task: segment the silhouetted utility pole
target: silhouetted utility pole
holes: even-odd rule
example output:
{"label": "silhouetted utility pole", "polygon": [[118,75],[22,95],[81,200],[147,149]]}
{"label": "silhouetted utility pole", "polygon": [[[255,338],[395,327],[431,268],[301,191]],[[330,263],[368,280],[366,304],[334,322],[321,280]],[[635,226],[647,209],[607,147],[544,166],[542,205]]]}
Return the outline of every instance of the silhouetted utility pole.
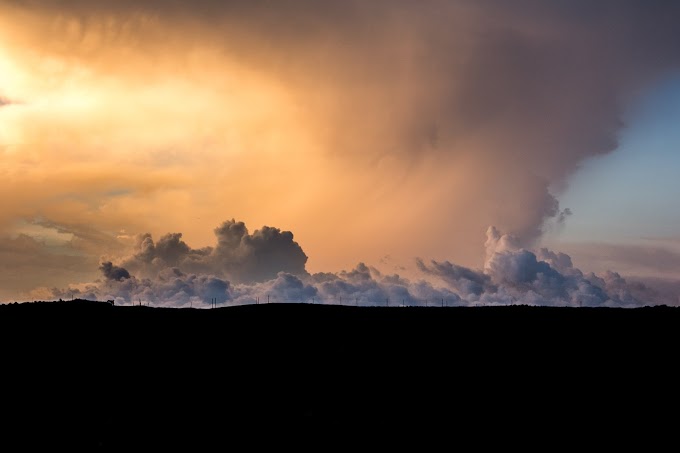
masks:
{"label": "silhouetted utility pole", "polygon": [[270,295],[267,295],[267,302],[269,305],[270,301]]}

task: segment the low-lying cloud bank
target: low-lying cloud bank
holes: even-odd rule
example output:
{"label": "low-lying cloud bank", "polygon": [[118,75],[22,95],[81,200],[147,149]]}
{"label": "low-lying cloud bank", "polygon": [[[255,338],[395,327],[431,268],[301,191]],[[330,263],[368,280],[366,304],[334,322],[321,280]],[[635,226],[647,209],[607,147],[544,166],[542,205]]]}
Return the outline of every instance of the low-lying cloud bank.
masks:
{"label": "low-lying cloud bank", "polygon": [[217,306],[263,303],[303,302],[308,303],[358,305],[460,306],[520,304],[548,306],[590,306],[633,307],[662,304],[678,305],[678,294],[658,291],[640,282],[630,282],[616,272],[586,273],[574,267],[568,255],[543,248],[534,251],[521,247],[518,240],[491,227],[487,229],[486,258],[483,269],[473,269],[445,261],[416,259],[420,278],[408,279],[396,274],[386,274],[361,262],[352,270],[335,273],[310,273],[305,270],[306,256],[291,232],[267,226],[250,233],[243,222],[229,220],[215,229],[217,245],[195,250],[184,242],[180,233],[167,234],[155,242],[150,234],[139,235],[134,253],[118,263],[104,262],[100,267],[102,278],[90,284],[49,291],[54,298],[80,298],[115,301],[118,305],[145,304],[156,306],[208,308],[216,302]]}

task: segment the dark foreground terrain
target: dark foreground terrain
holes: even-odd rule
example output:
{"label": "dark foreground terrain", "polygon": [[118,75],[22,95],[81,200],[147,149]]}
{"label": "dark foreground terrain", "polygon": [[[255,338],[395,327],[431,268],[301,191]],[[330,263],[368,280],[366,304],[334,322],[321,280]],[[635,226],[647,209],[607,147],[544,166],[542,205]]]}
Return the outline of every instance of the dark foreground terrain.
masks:
{"label": "dark foreground terrain", "polygon": [[248,428],[261,427],[262,436],[249,438],[253,450],[272,435],[271,426],[293,426],[303,437],[324,427],[336,427],[330,446],[356,428],[386,425],[405,432],[427,423],[447,427],[451,436],[462,434],[468,428],[511,426],[534,431],[557,427],[567,433],[589,428],[600,430],[615,427],[617,435],[665,422],[675,425],[679,405],[677,360],[680,341],[680,308],[654,307],[636,309],[523,307],[359,307],[300,304],[265,304],[204,310],[113,306],[104,302],[72,301],[0,305],[2,443],[24,446],[30,451],[43,447],[107,451],[165,451],[165,447],[188,446],[178,451],[206,451],[198,445],[229,445]]}

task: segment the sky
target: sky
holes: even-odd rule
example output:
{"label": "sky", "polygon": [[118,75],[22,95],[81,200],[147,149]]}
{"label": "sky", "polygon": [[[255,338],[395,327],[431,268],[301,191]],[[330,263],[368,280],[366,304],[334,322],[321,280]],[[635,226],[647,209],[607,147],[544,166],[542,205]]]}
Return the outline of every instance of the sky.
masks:
{"label": "sky", "polygon": [[675,175],[680,167],[680,52],[680,6],[661,0],[484,0],[266,1],[224,0],[167,1],[0,0],[0,302],[80,297],[173,306],[252,303],[259,300],[413,304],[498,304],[639,306],[649,304],[680,305],[680,181]]}

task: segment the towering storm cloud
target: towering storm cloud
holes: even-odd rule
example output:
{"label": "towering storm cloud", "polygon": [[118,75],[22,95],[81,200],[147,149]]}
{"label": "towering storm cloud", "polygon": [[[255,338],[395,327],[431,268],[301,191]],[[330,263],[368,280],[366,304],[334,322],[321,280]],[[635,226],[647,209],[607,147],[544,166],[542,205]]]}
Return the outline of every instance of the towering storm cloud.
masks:
{"label": "towering storm cloud", "polygon": [[[525,285],[541,274],[549,283],[558,280],[535,255],[504,255],[485,265],[484,234],[489,224],[514,237],[516,247],[530,250],[546,229],[569,221],[570,209],[558,201],[572,174],[588,157],[615,151],[625,113],[650,86],[679,67],[680,4],[658,0],[517,0],[394,0],[172,1],[0,0],[0,94],[14,102],[0,107],[1,193],[11,193],[0,210],[0,233],[12,239],[28,231],[17,222],[41,217],[53,225],[87,226],[113,238],[146,231],[131,262],[119,263],[134,274],[172,266],[198,273],[219,269],[230,282],[269,281],[280,270],[293,275],[350,269],[358,262],[376,263],[387,254],[409,260],[418,255],[434,259],[436,264],[422,261],[420,267],[449,280],[460,292],[480,293],[493,284]],[[265,229],[249,234],[234,223],[217,232],[217,246],[208,226],[219,224],[223,212],[233,212],[250,225],[276,224],[295,232],[310,258],[282,231]],[[470,274],[466,269],[484,268],[484,275]]]}

